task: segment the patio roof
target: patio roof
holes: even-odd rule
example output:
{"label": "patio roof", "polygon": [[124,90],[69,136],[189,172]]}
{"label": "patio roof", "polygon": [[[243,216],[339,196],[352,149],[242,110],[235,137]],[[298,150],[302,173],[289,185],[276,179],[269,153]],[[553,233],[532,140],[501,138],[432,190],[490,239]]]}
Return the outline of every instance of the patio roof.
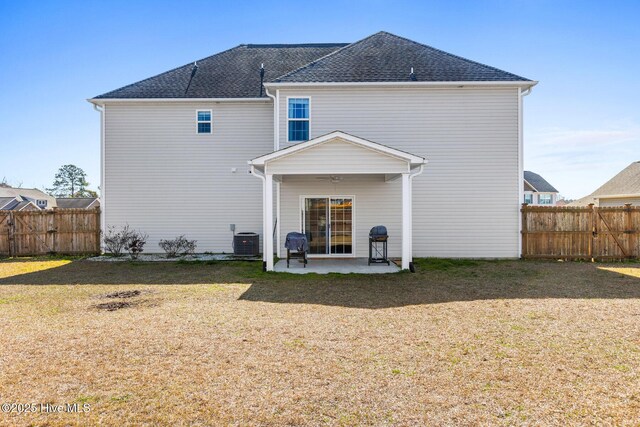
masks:
{"label": "patio roof", "polygon": [[[249,165],[263,169],[268,165],[275,165],[285,160],[301,166],[295,173],[308,174],[327,173],[385,173],[390,174],[408,172],[412,169],[423,165],[427,162],[425,158],[340,131],[335,131],[298,144],[269,153],[249,161]],[[285,172],[294,173],[290,168],[280,167],[272,169],[274,174]],[[323,156],[332,156],[330,163],[324,161]],[[321,150],[325,150],[324,154]]]}

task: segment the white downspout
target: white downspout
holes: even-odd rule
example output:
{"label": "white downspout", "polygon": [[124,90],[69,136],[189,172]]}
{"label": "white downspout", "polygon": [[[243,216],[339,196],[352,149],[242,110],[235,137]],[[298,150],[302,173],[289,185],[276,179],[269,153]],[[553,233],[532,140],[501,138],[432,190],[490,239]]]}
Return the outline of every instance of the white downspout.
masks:
{"label": "white downspout", "polygon": [[100,128],[101,126],[100,135],[100,219],[101,241],[100,246],[102,250],[106,229],[106,220],[105,211],[106,209],[105,184],[105,125],[106,105],[101,106],[94,104],[93,105],[94,110],[100,112]]}
{"label": "white downspout", "polygon": [[410,271],[414,272],[415,270],[412,260],[413,260],[413,214],[412,216],[413,206],[412,198],[413,190],[413,178],[423,173],[424,169],[424,162],[415,173],[409,174],[409,189],[411,196],[411,209],[409,217],[410,221],[410,228],[411,232],[409,236],[410,242],[409,246],[410,250],[410,260],[409,267]]}
{"label": "white downspout", "polygon": [[[273,132],[274,136],[274,151],[277,151],[279,147],[279,90],[276,90],[276,95],[272,95],[265,86],[265,92],[267,96],[273,100],[274,110],[273,114],[274,126]],[[277,256],[281,258],[281,235],[280,231],[281,223],[280,213],[281,199],[281,183],[277,181],[276,186],[276,234]]]}
{"label": "white downspout", "polygon": [[265,87],[265,92],[267,96],[273,100],[274,109],[273,116],[274,127],[273,131],[274,139],[273,143],[274,151],[278,151],[279,141],[279,110],[279,90],[276,90],[276,95],[272,95],[269,91],[269,89]]}
{"label": "white downspout", "polygon": [[520,207],[524,200],[524,160],[523,156],[524,152],[523,145],[523,97],[529,95],[532,90],[532,86],[523,91],[522,88],[518,88],[518,171],[519,175],[517,180],[518,184],[518,232],[518,247],[517,252],[520,259],[522,256],[522,216],[520,212]]}
{"label": "white downspout", "polygon": [[263,268],[266,264],[266,252],[265,247],[266,240],[265,236],[268,231],[266,225],[266,213],[265,209],[266,199],[266,190],[265,192],[266,184],[266,178],[264,174],[256,169],[254,165],[251,165],[250,173],[254,176],[261,179],[263,184],[262,187],[263,188],[262,195],[263,207],[262,212],[263,222],[262,220],[263,226],[263,236],[262,240],[263,246]]}

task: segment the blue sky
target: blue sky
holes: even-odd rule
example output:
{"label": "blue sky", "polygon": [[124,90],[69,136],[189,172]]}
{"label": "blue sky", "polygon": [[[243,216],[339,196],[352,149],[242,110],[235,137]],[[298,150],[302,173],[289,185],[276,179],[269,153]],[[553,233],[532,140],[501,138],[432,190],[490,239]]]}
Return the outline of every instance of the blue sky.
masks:
{"label": "blue sky", "polygon": [[525,168],[540,173],[569,198],[584,196],[633,161],[640,160],[640,25],[636,24],[640,11],[640,1],[472,1],[383,1],[341,2],[323,1],[301,2],[162,1],[54,2],[0,0],[0,178],[28,187],[49,187],[59,166],[72,162],[87,171],[93,188],[99,183],[99,115],[85,99],[243,43],[351,42],[383,29],[541,82],[525,100]]}

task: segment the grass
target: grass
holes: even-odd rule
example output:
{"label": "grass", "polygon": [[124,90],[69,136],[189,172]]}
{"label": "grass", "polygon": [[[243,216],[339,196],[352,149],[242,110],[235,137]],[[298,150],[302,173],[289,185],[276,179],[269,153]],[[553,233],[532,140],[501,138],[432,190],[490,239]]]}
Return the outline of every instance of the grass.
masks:
{"label": "grass", "polygon": [[[260,263],[242,262],[187,263],[92,263],[77,259],[0,260],[0,402],[75,403],[91,405],[89,413],[0,414],[0,425],[385,425],[638,425],[640,418],[640,263],[610,264],[416,259],[417,273],[373,276],[345,275],[301,275],[262,273]],[[111,311],[99,307],[112,307],[114,302],[127,304]]]}

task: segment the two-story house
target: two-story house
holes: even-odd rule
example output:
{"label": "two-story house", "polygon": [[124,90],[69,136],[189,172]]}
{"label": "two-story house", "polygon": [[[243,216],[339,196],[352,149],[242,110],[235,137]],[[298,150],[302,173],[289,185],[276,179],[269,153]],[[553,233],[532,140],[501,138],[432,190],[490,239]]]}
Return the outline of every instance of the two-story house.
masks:
{"label": "two-story house", "polygon": [[384,224],[389,232],[389,256],[402,258],[402,268],[408,268],[412,257],[476,257],[507,258],[519,256],[519,209],[523,194],[522,139],[522,101],[537,82],[381,31],[351,44],[246,44],[90,99],[101,113],[102,189],[103,226],[128,224],[149,233],[151,249],[159,240],[183,234],[198,241],[199,250],[216,252],[231,251],[230,223],[239,231],[257,231],[262,238],[266,268],[272,271],[274,252],[281,256],[287,231],[299,231],[311,235],[310,257],[367,257],[369,228]]}
{"label": "two-story house", "polygon": [[551,206],[557,205],[558,197],[558,190],[554,187],[540,175],[530,171],[524,171],[523,202],[530,205]]}

